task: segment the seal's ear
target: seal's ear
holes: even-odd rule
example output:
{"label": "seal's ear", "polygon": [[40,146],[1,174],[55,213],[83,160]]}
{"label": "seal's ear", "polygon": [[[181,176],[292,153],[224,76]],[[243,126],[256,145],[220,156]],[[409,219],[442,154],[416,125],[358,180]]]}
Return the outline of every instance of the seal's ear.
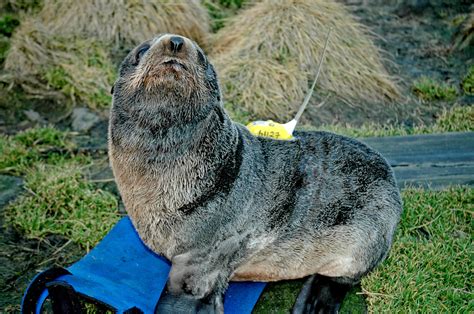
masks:
{"label": "seal's ear", "polygon": [[211,63],[207,63],[206,71],[205,73],[207,81],[209,88],[216,96],[218,101],[222,100],[221,99],[220,94],[220,90],[215,70]]}
{"label": "seal's ear", "polygon": [[208,62],[207,59],[201,49],[197,49],[198,59],[198,61],[201,65],[206,66]]}
{"label": "seal's ear", "polygon": [[110,93],[113,94],[115,85],[115,83],[114,83],[111,88]]}

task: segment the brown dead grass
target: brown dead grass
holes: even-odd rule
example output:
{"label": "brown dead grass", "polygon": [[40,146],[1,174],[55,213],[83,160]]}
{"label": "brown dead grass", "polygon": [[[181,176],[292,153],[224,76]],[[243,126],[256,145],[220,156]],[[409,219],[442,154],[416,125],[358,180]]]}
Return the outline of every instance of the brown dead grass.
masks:
{"label": "brown dead grass", "polygon": [[160,33],[178,33],[191,38],[202,44],[207,41],[209,26],[207,11],[196,1],[181,1],[177,2],[165,0],[151,2],[144,0],[130,1],[94,0],[86,1],[64,0],[60,1],[45,0],[41,11],[37,14],[24,19],[12,38],[10,51],[5,61],[5,69],[10,73],[3,77],[3,81],[9,80],[23,87],[28,94],[40,98],[58,98],[66,96],[73,104],[80,102],[92,108],[97,108],[109,105],[111,100],[109,92],[115,78],[116,66],[113,62],[115,51],[126,50],[145,40],[153,37]]}
{"label": "brown dead grass", "polygon": [[[327,32],[330,27],[334,29],[331,36],[326,57],[316,94],[331,94],[350,105],[365,107],[376,104],[385,104],[400,98],[400,93],[397,86],[382,65],[381,53],[372,41],[372,36],[364,26],[354,20],[342,4],[333,1],[315,0],[264,0],[249,7],[233,18],[215,37],[212,44],[212,54],[224,88],[224,95],[230,102],[238,104],[257,116],[267,118],[290,119],[303,99],[309,86],[315,75]],[[235,73],[249,62],[252,64],[253,73]]]}
{"label": "brown dead grass", "polygon": [[56,1],[52,0],[46,0],[43,8],[38,17],[40,21],[48,27],[54,33],[63,34],[65,33],[93,37],[101,41],[135,45],[151,38],[160,33],[177,33],[193,39],[201,44],[205,44],[209,31],[209,22],[206,9],[197,0],[181,1],[173,1],[169,0],[153,1],[140,0],[136,1],[116,0],[89,0],[85,1],[67,0]]}
{"label": "brown dead grass", "polygon": [[30,96],[47,99],[51,98],[55,99],[67,97],[74,104],[78,102],[84,103],[93,108],[106,106],[110,100],[109,92],[115,77],[115,68],[111,61],[107,47],[94,39],[64,37],[51,33],[47,27],[35,20],[22,22],[22,27],[14,34],[10,51],[5,62],[5,68],[11,75],[12,81],[21,86]]}
{"label": "brown dead grass", "polygon": [[301,100],[304,98],[304,87],[307,83],[303,75],[298,76],[293,74],[298,72],[298,65],[294,62],[289,62],[283,65],[274,60],[255,57],[239,58],[228,63],[224,66],[220,67],[219,75],[224,78],[222,85],[225,91],[224,96],[225,100],[232,100],[237,101],[239,105],[243,105],[245,109],[249,110],[258,117],[281,117],[282,112],[285,113],[290,112],[295,108],[290,105],[294,104],[294,99]]}

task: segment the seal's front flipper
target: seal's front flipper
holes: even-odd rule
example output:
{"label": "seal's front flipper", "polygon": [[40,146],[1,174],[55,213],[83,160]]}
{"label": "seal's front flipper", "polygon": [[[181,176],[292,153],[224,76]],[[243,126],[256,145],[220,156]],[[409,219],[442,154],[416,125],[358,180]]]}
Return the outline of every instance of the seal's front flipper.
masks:
{"label": "seal's front flipper", "polygon": [[345,296],[352,286],[351,284],[342,283],[338,282],[337,278],[333,278],[320,275],[312,275],[307,280],[303,286],[293,307],[292,314],[311,313],[338,313],[340,307]]}
{"label": "seal's front flipper", "polygon": [[190,295],[181,293],[177,295],[170,293],[167,288],[162,294],[155,308],[155,313],[162,314],[172,313],[173,314],[206,314],[223,313],[222,297],[209,297],[202,299],[196,299]]}

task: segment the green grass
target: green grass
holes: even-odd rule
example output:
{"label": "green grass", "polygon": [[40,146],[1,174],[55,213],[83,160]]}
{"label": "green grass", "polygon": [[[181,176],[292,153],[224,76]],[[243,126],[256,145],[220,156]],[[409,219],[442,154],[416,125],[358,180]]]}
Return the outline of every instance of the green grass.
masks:
{"label": "green grass", "polygon": [[213,32],[216,32],[224,26],[227,19],[236,14],[237,11],[245,4],[245,0],[203,0],[202,3],[206,8],[210,17],[211,21],[211,28]]}
{"label": "green grass", "polygon": [[[8,13],[6,14],[0,15],[0,66],[2,65],[8,53],[10,46],[10,38],[15,28],[19,26],[20,22],[15,14]],[[2,8],[2,5],[0,5],[0,12]]]}
{"label": "green grass", "polygon": [[473,237],[474,189],[458,187],[438,192],[412,189],[403,191],[404,211],[399,228],[389,258],[375,271],[361,282],[366,295],[370,310],[376,313],[383,312],[392,313],[416,311],[422,313],[436,313],[443,312],[472,313],[474,309],[473,286],[474,278]]}
{"label": "green grass", "polygon": [[6,36],[0,35],[0,66],[2,65],[8,53],[8,51],[10,47],[10,40]]}
{"label": "green grass", "polygon": [[74,156],[70,151],[73,145],[68,138],[68,134],[51,127],[26,130],[14,136],[0,136],[0,173],[5,174],[25,176],[25,192],[5,209],[5,221],[30,238],[43,238],[49,235],[61,235],[88,249],[99,241],[119,219],[117,198],[112,194],[97,188],[84,177],[84,169],[93,162],[90,158],[83,156]]}
{"label": "green grass", "polygon": [[119,219],[117,199],[114,195],[96,188],[84,178],[82,169],[83,165],[71,160],[53,165],[37,164],[26,172],[25,181],[25,188],[26,192],[6,208],[6,222],[12,225],[18,230],[24,233],[27,237],[40,239],[50,235],[61,235],[79,244],[88,250],[101,240],[111,228]]}
{"label": "green grass", "polygon": [[[367,302],[369,312],[378,313],[407,313],[411,312],[430,313],[449,312],[470,313],[474,310],[473,287],[474,278],[473,239],[474,189],[465,187],[455,187],[440,191],[431,191],[419,189],[408,189],[403,191],[404,210],[390,255],[379,267],[362,281],[362,291],[354,288],[344,301],[341,313],[364,313],[364,297]],[[271,284],[257,304],[255,313],[288,313],[294,302],[301,286],[301,281],[290,281]]]}
{"label": "green grass", "polygon": [[38,128],[30,129],[12,136],[0,135],[0,174],[21,175],[25,173],[29,167],[40,161],[45,163],[49,163],[53,164],[65,159],[69,158],[69,154],[65,154],[69,149],[73,148],[72,142],[68,140],[68,134],[60,131],[52,127],[47,127],[43,128]]}
{"label": "green grass", "polygon": [[274,283],[270,283],[266,288],[263,293],[256,305],[254,311],[255,314],[275,313],[287,313],[292,307],[296,299],[298,293],[303,283],[301,280],[296,280],[292,281],[283,281]]}
{"label": "green grass", "polygon": [[4,10],[2,11],[15,14],[34,13],[32,14],[37,13],[42,6],[44,1],[42,0],[2,0],[4,1],[0,1],[0,10]]}
{"label": "green grass", "polygon": [[324,130],[352,137],[372,137],[395,136],[407,135],[440,133],[449,132],[461,132],[474,131],[474,105],[470,105],[468,106],[456,106],[442,112],[437,118],[434,124],[430,125],[420,125],[412,127],[392,126],[394,125],[365,124],[359,127],[353,127],[350,125],[323,125],[319,127],[301,127],[301,130]]}
{"label": "green grass", "polygon": [[474,65],[471,65],[467,73],[463,79],[461,83],[461,87],[462,87],[464,93],[467,95],[473,96],[474,94]]}
{"label": "green grass", "polygon": [[456,87],[444,83],[440,83],[430,78],[426,77],[421,77],[413,83],[412,90],[421,100],[426,101],[444,100],[448,101],[453,100],[457,97],[457,91]]}
{"label": "green grass", "polygon": [[0,34],[9,37],[11,36],[14,30],[18,25],[19,27],[20,22],[16,16],[9,14],[7,14],[0,17]]}

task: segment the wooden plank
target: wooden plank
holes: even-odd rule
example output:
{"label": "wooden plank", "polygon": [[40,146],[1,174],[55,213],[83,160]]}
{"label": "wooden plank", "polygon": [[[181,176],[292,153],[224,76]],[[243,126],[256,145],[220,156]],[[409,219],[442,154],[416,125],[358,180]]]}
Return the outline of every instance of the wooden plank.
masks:
{"label": "wooden plank", "polygon": [[376,138],[363,138],[361,140],[380,152],[389,162],[393,168],[399,185],[401,188],[409,186],[418,186],[436,189],[445,187],[449,185],[458,184],[474,186],[474,132],[464,132],[462,133],[454,133],[390,137]]}
{"label": "wooden plank", "polygon": [[393,166],[417,163],[458,162],[474,162],[474,132],[465,132],[461,133],[434,134],[426,135],[402,136],[376,138],[362,138],[361,140],[380,152],[388,159]]}
{"label": "wooden plank", "polygon": [[441,188],[448,185],[454,185],[454,184],[474,186],[474,162],[473,164],[460,166],[455,164],[442,166],[419,166],[397,167],[393,167],[398,184],[401,188],[409,186],[417,186],[433,188]]}

